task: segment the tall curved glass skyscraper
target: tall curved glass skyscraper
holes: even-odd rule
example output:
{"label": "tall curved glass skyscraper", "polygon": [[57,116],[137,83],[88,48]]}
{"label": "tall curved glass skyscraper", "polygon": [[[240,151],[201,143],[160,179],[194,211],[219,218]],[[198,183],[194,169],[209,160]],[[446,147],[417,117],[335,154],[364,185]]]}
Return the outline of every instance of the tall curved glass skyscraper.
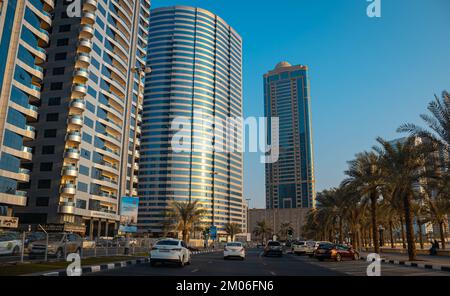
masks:
{"label": "tall curved glass skyscraper", "polygon": [[[147,64],[153,71],[147,76],[145,88],[142,139],[138,193],[140,197],[139,216],[139,229],[156,233],[162,233],[165,219],[164,212],[170,200],[183,201],[198,201],[208,211],[204,218],[206,224],[217,226],[219,232],[227,222],[243,224],[242,169],[242,154],[238,152],[229,153],[214,151],[212,145],[221,140],[216,136],[211,143],[204,139],[211,135],[210,131],[194,122],[194,113],[199,112],[208,117],[225,120],[230,117],[242,117],[242,40],[235,30],[219,17],[203,9],[181,6],[154,9],[151,12]],[[180,116],[187,118],[193,123],[190,131],[191,147],[201,147],[178,153],[172,149],[171,141],[175,131],[171,130],[172,119]]]}

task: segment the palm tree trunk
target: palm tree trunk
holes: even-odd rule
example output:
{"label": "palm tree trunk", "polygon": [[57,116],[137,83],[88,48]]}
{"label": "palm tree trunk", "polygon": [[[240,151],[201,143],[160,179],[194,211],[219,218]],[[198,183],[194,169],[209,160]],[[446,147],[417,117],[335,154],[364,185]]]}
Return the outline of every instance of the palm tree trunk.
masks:
{"label": "palm tree trunk", "polygon": [[339,243],[342,244],[343,242],[343,226],[342,219],[343,218],[339,217]]}
{"label": "palm tree trunk", "polygon": [[400,216],[401,228],[402,244],[403,249],[406,249],[406,243],[405,234],[404,221],[403,216]]}
{"label": "palm tree trunk", "polygon": [[375,193],[371,193],[370,200],[371,198],[371,211],[372,227],[372,231],[374,246],[374,251],[375,253],[379,253],[379,238],[377,220],[377,198],[378,200],[376,193],[374,192]]}
{"label": "palm tree trunk", "polygon": [[413,223],[413,219],[411,210],[410,205],[410,195],[406,193],[403,199],[404,205],[405,218],[406,226],[406,232],[408,248],[408,252],[409,260],[411,261],[415,260],[416,256],[416,250],[414,234]]}
{"label": "palm tree trunk", "polygon": [[445,240],[444,221],[441,220],[439,223],[440,235],[441,239],[441,243],[442,249],[445,249],[446,245]]}
{"label": "palm tree trunk", "polygon": [[393,223],[391,219],[389,222],[389,226],[390,238],[391,248],[392,248],[396,247],[394,245],[393,230]]}
{"label": "palm tree trunk", "polygon": [[424,248],[423,236],[422,227],[422,223],[420,219],[419,218],[417,219],[418,227],[419,239],[420,247],[423,251]]}
{"label": "palm tree trunk", "polygon": [[368,235],[368,246],[371,247],[372,247],[372,233],[369,228]]}

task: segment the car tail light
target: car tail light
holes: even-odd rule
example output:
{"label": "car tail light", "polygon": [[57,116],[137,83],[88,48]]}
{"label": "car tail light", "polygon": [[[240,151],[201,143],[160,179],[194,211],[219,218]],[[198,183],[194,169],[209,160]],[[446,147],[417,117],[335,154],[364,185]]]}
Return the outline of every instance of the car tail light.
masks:
{"label": "car tail light", "polygon": [[332,255],[336,255],[337,254],[337,250],[333,249],[332,248],[331,253]]}

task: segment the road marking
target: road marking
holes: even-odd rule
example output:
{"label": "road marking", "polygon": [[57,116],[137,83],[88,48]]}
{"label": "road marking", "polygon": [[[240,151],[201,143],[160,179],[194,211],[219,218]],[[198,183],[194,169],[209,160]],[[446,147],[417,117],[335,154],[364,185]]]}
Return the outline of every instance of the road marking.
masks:
{"label": "road marking", "polygon": [[276,276],[276,273],[272,271],[270,271],[270,272],[272,276]]}
{"label": "road marking", "polygon": [[193,273],[200,271],[199,270],[199,269],[195,269],[190,272]]}

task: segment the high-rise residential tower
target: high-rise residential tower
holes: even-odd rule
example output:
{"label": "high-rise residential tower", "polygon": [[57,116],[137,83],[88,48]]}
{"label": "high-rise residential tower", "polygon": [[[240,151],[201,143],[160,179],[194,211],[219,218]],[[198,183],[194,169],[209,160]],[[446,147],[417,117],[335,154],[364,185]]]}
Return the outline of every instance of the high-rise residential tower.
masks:
{"label": "high-rise residential tower", "polygon": [[314,166],[311,121],[310,100],[308,70],[306,66],[292,66],[286,62],[281,62],[271,71],[264,75],[264,93],[265,113],[266,117],[279,117],[279,158],[277,162],[266,164],[266,208],[308,208],[314,206],[315,198]]}
{"label": "high-rise residential tower", "polygon": [[18,210],[22,223],[62,223],[70,230],[82,232],[94,237],[114,234],[120,219],[119,207],[121,196],[137,196],[137,176],[139,152],[139,142],[145,67],[150,4],[150,0],[81,0],[80,14],[76,15],[77,8],[69,5],[75,2],[59,0],[56,4],[54,11],[53,28],[48,49],[48,59],[44,66],[46,72],[39,119],[34,125],[37,131],[37,138],[30,144],[35,152],[32,165],[31,182],[25,187],[29,195],[28,207]]}
{"label": "high-rise residential tower", "polygon": [[[185,202],[190,201],[198,201],[207,212],[203,218],[206,225],[215,225],[220,232],[228,221],[243,225],[242,166],[242,155],[241,151],[227,152],[214,150],[212,145],[221,140],[218,136],[211,142],[202,140],[211,133],[194,121],[194,112],[202,113],[206,121],[216,118],[242,117],[242,41],[237,32],[218,16],[206,10],[183,6],[175,6],[155,9],[151,11],[150,27],[147,65],[152,69],[152,74],[147,76],[145,88],[142,139],[139,179],[139,192],[140,200],[138,226],[141,231],[151,232],[155,235],[164,231],[165,211],[172,200]],[[177,152],[172,149],[171,141],[175,131],[171,129],[172,120],[178,117],[185,117],[191,125],[188,135],[190,139],[190,151]]]}
{"label": "high-rise residential tower", "polygon": [[54,6],[53,0],[1,0],[0,5],[0,216],[13,216],[13,206],[24,207],[27,203],[26,192],[20,190],[20,185],[29,181],[30,177],[30,172],[24,162],[32,160],[32,153],[31,142],[35,137],[35,129],[30,124],[38,119],[38,108],[41,98],[41,90],[44,74],[42,66],[47,56],[45,49],[49,42],[49,33],[52,23],[51,12]]}

